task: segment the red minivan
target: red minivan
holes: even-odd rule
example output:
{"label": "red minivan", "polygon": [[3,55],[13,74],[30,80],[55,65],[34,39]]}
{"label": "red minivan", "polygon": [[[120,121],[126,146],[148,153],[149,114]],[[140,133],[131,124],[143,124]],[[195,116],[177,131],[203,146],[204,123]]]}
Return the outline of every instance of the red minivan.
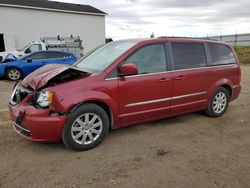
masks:
{"label": "red minivan", "polygon": [[32,73],[16,85],[10,100],[9,109],[13,127],[19,135],[28,140],[40,142],[63,142],[67,147],[77,150],[86,150],[94,147],[101,143],[109,130],[187,113],[203,110],[209,117],[218,117],[223,115],[227,109],[229,103],[238,97],[241,89],[241,72],[239,63],[233,48],[224,43],[210,40],[179,38],[160,38],[156,39],[134,39],[111,42],[96,49],[87,54],[72,66],[60,65],[47,65]]}

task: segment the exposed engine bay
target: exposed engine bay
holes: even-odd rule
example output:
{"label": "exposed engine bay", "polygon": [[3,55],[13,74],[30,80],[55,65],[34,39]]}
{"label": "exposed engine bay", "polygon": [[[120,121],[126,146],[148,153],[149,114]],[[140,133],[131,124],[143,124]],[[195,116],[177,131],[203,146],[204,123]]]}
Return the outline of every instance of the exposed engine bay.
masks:
{"label": "exposed engine bay", "polygon": [[31,88],[32,90],[39,91],[47,87],[56,85],[62,83],[67,82],[72,80],[76,80],[87,76],[92,74],[82,69],[75,66],[68,66],[60,64],[49,64],[35,71],[25,78],[21,83],[23,87],[27,88]]}
{"label": "exposed engine bay", "polygon": [[75,80],[79,79],[88,75],[88,73],[79,71],[74,69],[68,69],[63,72],[52,78],[48,81],[46,82],[48,83],[39,89],[40,90],[47,87],[56,85],[62,83],[69,82],[67,81]]}

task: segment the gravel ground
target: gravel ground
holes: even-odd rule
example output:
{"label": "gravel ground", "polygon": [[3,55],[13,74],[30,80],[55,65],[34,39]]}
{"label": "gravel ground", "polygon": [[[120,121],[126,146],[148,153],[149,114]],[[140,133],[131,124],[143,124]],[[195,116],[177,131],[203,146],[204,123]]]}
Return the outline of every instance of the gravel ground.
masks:
{"label": "gravel ground", "polygon": [[33,187],[70,187],[74,188],[81,187],[179,187],[194,187],[211,188],[224,187],[229,188],[250,187],[250,83],[250,66],[242,66],[243,78],[241,95],[237,100],[231,103],[227,112],[224,116],[216,119],[206,117],[201,113],[194,113],[132,127],[111,131],[102,144],[95,149],[84,152],[76,152],[69,150],[62,144],[41,144],[29,142],[22,139],[12,130],[6,106],[14,83],[0,79],[0,187]]}

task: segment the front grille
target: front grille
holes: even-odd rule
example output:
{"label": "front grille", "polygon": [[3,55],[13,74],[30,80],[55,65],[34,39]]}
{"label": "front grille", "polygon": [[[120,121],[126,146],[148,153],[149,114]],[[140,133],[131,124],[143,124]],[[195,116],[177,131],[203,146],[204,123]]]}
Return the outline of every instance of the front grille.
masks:
{"label": "front grille", "polygon": [[21,86],[22,85],[18,83],[15,87],[11,96],[10,100],[10,104],[14,106],[15,105],[19,103],[23,100],[25,99],[28,94],[32,93],[32,91]]}

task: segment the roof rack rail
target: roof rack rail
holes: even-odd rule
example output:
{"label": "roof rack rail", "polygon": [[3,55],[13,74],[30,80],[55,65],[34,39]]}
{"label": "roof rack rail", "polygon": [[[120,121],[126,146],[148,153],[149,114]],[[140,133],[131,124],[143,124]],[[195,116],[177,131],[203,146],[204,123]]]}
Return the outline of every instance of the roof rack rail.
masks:
{"label": "roof rack rail", "polygon": [[188,39],[201,39],[208,40],[217,41],[219,40],[211,38],[203,37],[182,37],[168,36],[161,36],[156,38],[175,38]]}

